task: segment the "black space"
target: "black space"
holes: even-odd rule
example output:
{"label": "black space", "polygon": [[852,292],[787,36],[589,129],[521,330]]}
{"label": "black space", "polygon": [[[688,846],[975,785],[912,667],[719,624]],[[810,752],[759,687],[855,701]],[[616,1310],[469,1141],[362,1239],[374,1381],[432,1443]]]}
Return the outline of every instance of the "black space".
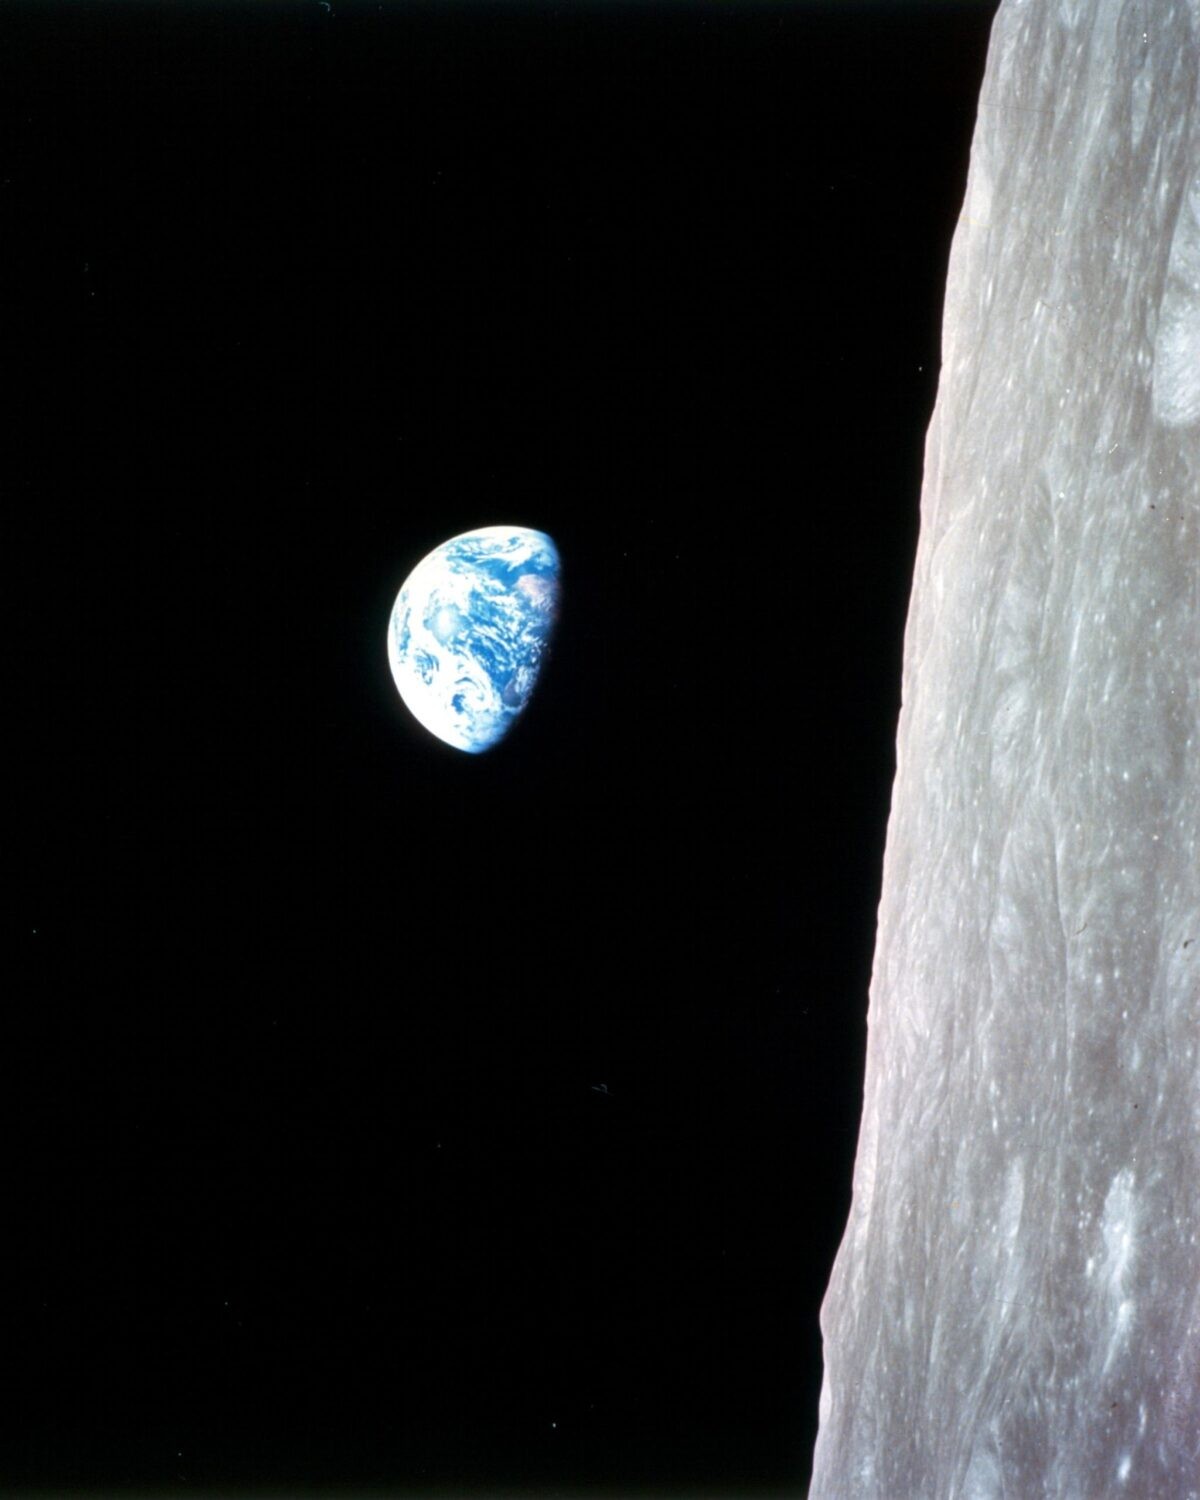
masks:
{"label": "black space", "polygon": [[[14,1385],[0,1418],[0,1487],[52,1493],[376,1486],[390,1493],[804,1493],[822,1375],[817,1314],[848,1206],[924,438],[936,388],[942,292],[994,4],[280,4],[9,5],[0,21],[1,333],[10,377],[2,471],[10,768],[3,844],[11,866],[3,1038],[5,1279],[0,1347]],[[536,702],[504,746],[469,758],[426,736],[398,702],[383,646],[391,600],[416,560],[453,533],[503,520],[549,530],[565,559],[565,614]]]}

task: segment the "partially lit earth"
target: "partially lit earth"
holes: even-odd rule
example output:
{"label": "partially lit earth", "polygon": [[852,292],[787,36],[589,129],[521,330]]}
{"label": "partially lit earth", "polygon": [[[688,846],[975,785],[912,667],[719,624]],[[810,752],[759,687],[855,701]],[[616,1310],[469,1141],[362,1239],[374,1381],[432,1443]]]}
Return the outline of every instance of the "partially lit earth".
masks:
{"label": "partially lit earth", "polygon": [[389,662],[401,698],[417,720],[436,737],[460,750],[478,754],[499,743],[529,700],[553,635],[560,591],[560,564],[556,546],[547,534],[529,528],[493,526],[458,535],[431,551],[410,574],[396,599],[388,629]]}

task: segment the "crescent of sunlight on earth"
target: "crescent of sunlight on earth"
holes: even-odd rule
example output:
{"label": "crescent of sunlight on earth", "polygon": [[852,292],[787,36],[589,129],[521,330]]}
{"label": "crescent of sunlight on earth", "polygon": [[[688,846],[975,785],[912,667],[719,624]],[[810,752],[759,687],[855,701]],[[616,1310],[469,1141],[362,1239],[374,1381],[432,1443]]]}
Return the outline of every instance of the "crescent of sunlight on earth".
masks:
{"label": "crescent of sunlight on earth", "polygon": [[464,752],[480,753],[493,747],[503,738],[530,698],[555,628],[560,591],[560,560],[554,541],[543,532],[519,526],[490,526],[455,536],[434,549],[414,567],[396,598],[387,632],[389,663],[400,696],[415,718],[436,737]]}

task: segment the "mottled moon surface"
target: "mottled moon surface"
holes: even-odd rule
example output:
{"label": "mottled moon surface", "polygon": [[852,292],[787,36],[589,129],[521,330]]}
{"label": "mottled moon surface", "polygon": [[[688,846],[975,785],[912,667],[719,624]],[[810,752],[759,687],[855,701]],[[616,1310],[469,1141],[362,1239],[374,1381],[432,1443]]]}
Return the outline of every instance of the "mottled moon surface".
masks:
{"label": "mottled moon surface", "polygon": [[492,526],[457,535],[431,551],[412,571],[396,598],[388,628],[388,657],[399,695],[416,719],[433,735],[460,750],[478,754],[498,744],[529,701],[552,638],[560,597],[560,562],[556,545],[544,532],[518,526]]}

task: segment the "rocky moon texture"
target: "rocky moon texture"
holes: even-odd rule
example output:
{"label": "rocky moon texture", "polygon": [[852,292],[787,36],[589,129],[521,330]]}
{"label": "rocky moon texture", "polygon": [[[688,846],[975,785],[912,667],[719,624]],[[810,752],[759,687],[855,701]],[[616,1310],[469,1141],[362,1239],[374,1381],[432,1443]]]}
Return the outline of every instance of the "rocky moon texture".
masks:
{"label": "rocky moon texture", "polygon": [[821,1314],[826,1366],[811,1494],[814,1500],[1200,1498],[1200,0],[1003,0],[994,24],[962,211],[949,261],[940,388],[927,442],[919,545],[905,642],[903,697],[870,1002],[864,1105],[849,1218]]}

